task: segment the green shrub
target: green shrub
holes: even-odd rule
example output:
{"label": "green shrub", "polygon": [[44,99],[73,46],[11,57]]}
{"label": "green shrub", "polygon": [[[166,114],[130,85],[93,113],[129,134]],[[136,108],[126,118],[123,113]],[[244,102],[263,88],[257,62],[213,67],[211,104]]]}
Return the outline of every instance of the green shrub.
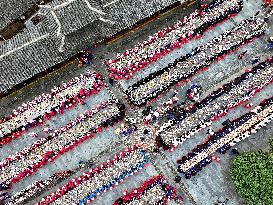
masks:
{"label": "green shrub", "polygon": [[273,154],[265,153],[258,151],[259,152],[247,153],[243,153],[239,155],[233,160],[232,165],[230,171],[230,177],[235,187],[235,189],[239,194],[248,204],[253,205],[273,205]]}

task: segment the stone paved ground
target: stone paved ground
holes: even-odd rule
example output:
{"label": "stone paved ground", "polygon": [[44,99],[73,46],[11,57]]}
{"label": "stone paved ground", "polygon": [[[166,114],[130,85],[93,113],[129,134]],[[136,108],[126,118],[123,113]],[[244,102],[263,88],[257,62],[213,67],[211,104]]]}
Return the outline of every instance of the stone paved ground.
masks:
{"label": "stone paved ground", "polygon": [[[177,174],[176,169],[176,160],[192,149],[205,138],[205,130],[176,148],[174,152],[161,152],[157,157],[153,157],[149,166],[143,170],[140,174],[127,179],[124,183],[113,190],[103,194],[93,203],[97,205],[106,205],[110,204],[121,195],[124,189],[130,190],[140,185],[143,181],[156,174],[163,174],[185,199],[184,204],[214,205],[218,198],[229,199],[228,204],[239,205],[243,203],[236,194],[228,179],[228,170],[232,156],[228,154],[219,155],[221,159],[220,163],[212,163],[190,180],[182,179],[181,183],[175,184],[174,179]],[[117,52],[121,52],[131,47],[139,41],[145,40],[148,36],[165,27],[172,24],[193,10],[195,6],[185,9],[181,7],[177,8],[154,21],[132,32],[112,43],[100,46],[94,53],[94,63],[91,67],[76,68],[75,64],[69,65],[65,68],[57,71],[7,97],[0,100],[0,115],[4,116],[27,100],[31,100],[36,95],[50,90],[54,85],[58,85],[62,81],[66,81],[90,68],[102,73],[106,79],[108,74],[104,62],[107,59],[113,58]],[[202,86],[204,91],[201,96],[202,99],[209,93],[230,79],[241,74],[245,68],[251,67],[251,60],[254,56],[261,55],[263,59],[273,54],[272,52],[265,49],[265,41],[272,32],[272,27],[266,35],[243,47],[233,54],[228,56],[223,60],[214,64],[207,70],[193,77],[190,82],[172,89],[155,102],[151,103],[152,106],[157,106],[168,99],[172,94],[174,89],[178,89],[180,101],[186,101],[185,92],[193,82]],[[113,133],[117,125],[105,130],[100,134],[96,134],[94,138],[88,140],[71,151],[63,155],[54,162],[47,165],[31,176],[14,185],[13,192],[19,191],[34,181],[47,178],[56,171],[70,169],[77,169],[79,160],[93,159],[96,165],[106,160],[124,148],[124,143],[120,137]],[[242,20],[253,15],[260,8],[261,0],[249,0],[244,2],[244,9],[237,16],[221,24],[207,33],[200,39],[192,41],[180,49],[176,50],[137,74],[132,80],[119,82],[113,87],[109,87],[116,97],[126,104],[127,116],[135,117],[137,109],[130,106],[124,98],[122,90],[154,71],[159,70],[178,57],[187,53],[195,47],[203,44],[238,24]],[[79,105],[70,110],[66,111],[64,115],[52,118],[48,123],[52,128],[61,127],[87,109],[110,98],[110,92],[105,90],[90,98],[85,105]],[[268,149],[267,141],[273,134],[273,122],[236,146],[240,152],[261,149]],[[11,154],[36,140],[25,135],[6,146],[0,149],[0,160]],[[249,110],[240,106],[232,110],[229,114],[212,125],[212,130],[217,130],[225,119],[236,118]],[[273,85],[270,85],[250,100],[255,106],[264,98],[273,96]],[[248,51],[245,60],[237,60],[237,55],[244,50]],[[43,126],[31,130],[39,133],[39,138],[43,136],[42,130]],[[51,192],[49,191],[28,204],[32,204],[38,199]],[[78,175],[84,170],[80,170],[74,176]],[[177,204],[173,200],[170,204]]]}

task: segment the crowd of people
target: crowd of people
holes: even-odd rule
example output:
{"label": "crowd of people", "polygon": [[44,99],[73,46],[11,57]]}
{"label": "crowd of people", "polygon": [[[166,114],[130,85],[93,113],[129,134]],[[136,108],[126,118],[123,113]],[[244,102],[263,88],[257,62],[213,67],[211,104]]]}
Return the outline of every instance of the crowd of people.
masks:
{"label": "crowd of people", "polygon": [[24,103],[19,107],[9,116],[0,119],[0,145],[4,145],[8,143],[14,139],[19,137],[29,130],[29,129],[42,124],[51,117],[58,113],[62,115],[63,111],[72,107],[78,103],[83,103],[84,99],[89,96],[93,95],[99,92],[105,86],[101,75],[90,70],[86,72],[86,73],[74,78],[67,83],[63,83],[59,86],[55,86],[49,93],[44,93],[36,97],[32,101]]}
{"label": "crowd of people", "polygon": [[199,101],[200,93],[202,89],[200,86],[193,84],[194,85],[190,85],[192,86],[188,89],[186,94],[187,98],[193,102],[197,101],[198,99]]}
{"label": "crowd of people", "polygon": [[131,192],[117,199],[113,204],[114,205],[139,204],[160,204],[164,205],[168,203],[168,201],[174,199],[176,195],[176,189],[170,186],[165,179],[161,175],[157,175],[145,181],[141,186],[141,187],[133,189]]}
{"label": "crowd of people", "polygon": [[147,76],[131,86],[126,90],[126,94],[131,104],[138,106],[144,105],[152,99],[157,98],[161,94],[166,91],[172,86],[182,81],[188,80],[191,77],[205,69],[215,61],[219,61],[227,55],[234,51],[244,44],[249,42],[258,36],[264,34],[267,24],[264,20],[258,16],[254,16],[243,21],[232,29],[225,32],[211,41],[204,45],[197,47],[191,52],[177,59],[166,67]]}
{"label": "crowd of people", "polygon": [[64,171],[55,173],[47,179],[45,180],[36,181],[22,190],[8,198],[6,200],[8,199],[9,200],[4,203],[7,205],[12,205],[26,203],[30,200],[31,200],[37,196],[38,196],[44,191],[56,185],[60,182],[72,175],[73,173],[72,171],[68,170],[69,171]]}
{"label": "crowd of people", "polygon": [[[156,121],[160,120],[164,121],[166,119],[172,119],[172,113],[168,111],[172,110],[173,106],[174,106],[178,103],[180,99],[178,96],[179,91],[178,90],[174,90],[172,95],[167,99],[160,103],[160,105],[155,107],[148,105],[147,108],[142,111],[143,123],[146,125],[150,124],[153,125]],[[186,102],[184,101],[179,104],[183,104]]]}
{"label": "crowd of people", "polygon": [[79,64],[78,62],[78,67],[81,67],[87,64],[88,65],[90,65],[93,58],[93,55],[91,50],[87,48],[88,49],[85,49],[79,52],[81,53],[78,54],[78,58]]}
{"label": "crowd of people", "polygon": [[189,153],[185,156],[178,160],[179,166],[178,171],[185,174],[185,178],[190,178],[200,171],[208,164],[212,161],[212,154],[217,151],[221,153],[225,153],[229,149],[237,143],[251,135],[251,133],[256,133],[258,129],[267,125],[273,118],[273,96],[271,98],[264,100],[256,107],[249,112],[230,122],[216,132],[209,136],[209,138],[205,143],[200,144]]}
{"label": "crowd of people", "polygon": [[148,40],[138,44],[133,48],[122,53],[123,54],[118,54],[116,59],[107,61],[107,64],[109,68],[109,77],[116,80],[133,78],[134,73],[150,64],[151,63],[156,61],[176,48],[179,48],[193,38],[197,38],[202,36],[204,32],[215,26],[219,23],[235,15],[240,12],[243,6],[243,0],[217,0],[207,5],[203,5],[203,9],[194,11],[191,15],[184,17],[184,19],[175,23],[175,24],[155,33],[154,35],[150,36]]}
{"label": "crowd of people", "polygon": [[[0,204],[2,199],[8,204],[17,204],[26,203],[46,190],[52,187],[55,191],[42,198],[36,205],[59,204],[84,204],[91,203],[102,193],[112,189],[130,176],[139,172],[149,164],[148,151],[157,150],[162,146],[165,151],[177,146],[228,113],[232,109],[242,104],[254,96],[267,85],[273,82],[273,58],[269,58],[227,83],[200,100],[200,87],[195,85],[188,89],[186,96],[193,103],[186,107],[183,103],[173,106],[179,99],[175,93],[168,102],[154,110],[148,106],[144,111],[141,126],[125,126],[116,132],[129,138],[134,145],[117,154],[111,159],[70,180],[64,185],[58,188],[53,188],[58,183],[72,175],[72,171],[57,173],[45,180],[37,181],[11,196],[6,192],[0,195]],[[12,185],[33,174],[42,167],[53,161],[60,156],[102,131],[104,127],[112,126],[125,118],[125,105],[116,99],[112,98],[95,106],[81,114],[63,127],[48,131],[47,135],[16,153],[0,161],[0,191],[10,189]],[[267,24],[263,16],[256,15],[248,19],[205,44],[195,48],[189,53],[178,58],[172,63],[158,71],[152,73],[129,87],[125,92],[130,104],[137,106],[143,106],[180,82],[187,82],[190,78],[206,69],[213,63],[220,60],[243,45],[264,34]],[[133,48],[117,55],[116,59],[108,61],[109,77],[114,80],[129,79],[138,71],[185,44],[192,39],[201,37],[203,33],[220,23],[232,17],[241,11],[243,6],[243,0],[216,0],[207,5],[203,5],[201,10],[197,10],[172,26],[166,28],[149,37],[147,41],[140,43]],[[91,70],[86,73],[67,82],[53,88],[49,93],[38,96],[32,101],[25,103],[17,109],[11,115],[0,120],[0,145],[4,145],[26,133],[29,129],[40,125],[53,116],[64,112],[77,104],[83,104],[86,98],[99,92],[105,87],[102,76]],[[265,100],[249,112],[228,123],[216,132],[210,130],[208,139],[177,161],[178,165],[178,172],[183,173],[187,179],[195,175],[205,166],[213,161],[213,153],[217,152],[224,153],[238,142],[244,139],[273,119],[273,97]],[[140,187],[136,188],[115,200],[114,205],[133,204],[166,204],[176,196],[176,189],[168,184],[166,180],[160,174],[145,181]],[[80,59],[80,65],[88,63],[92,57],[90,51],[84,51]],[[81,160],[79,165],[85,164]]]}
{"label": "crowd of people", "polygon": [[246,70],[242,75],[237,77],[233,80],[223,85],[219,88],[211,93],[203,99],[191,105],[190,108],[184,108],[183,105],[174,107],[171,111],[174,117],[166,122],[157,130],[156,134],[159,140],[163,140],[163,144],[168,145],[165,147],[177,146],[206,127],[212,124],[212,122],[227,114],[229,110],[239,105],[248,100],[270,83],[273,81],[273,59],[269,58],[251,69]]}
{"label": "crowd of people", "polygon": [[115,154],[114,158],[104,163],[97,167],[90,169],[89,172],[85,172],[80,176],[76,178],[71,180],[63,186],[58,188],[54,193],[48,195],[41,200],[37,205],[58,204],[83,204],[90,203],[95,200],[97,196],[106,191],[111,190],[117,185],[123,182],[125,178],[138,172],[144,167],[148,165],[148,156],[145,150],[135,145],[134,146],[127,148],[119,154]]}
{"label": "crowd of people", "polygon": [[100,132],[105,127],[110,125],[111,126],[115,123],[124,118],[125,110],[125,106],[116,100],[109,100],[100,104],[83,114],[79,116],[66,125],[55,130],[47,136],[36,141],[31,145],[26,147],[22,150],[0,162],[0,167],[1,171],[0,176],[1,182],[10,186],[27,176],[31,175],[41,167],[54,160],[65,152],[69,151],[79,144],[88,139],[93,137],[93,133]]}

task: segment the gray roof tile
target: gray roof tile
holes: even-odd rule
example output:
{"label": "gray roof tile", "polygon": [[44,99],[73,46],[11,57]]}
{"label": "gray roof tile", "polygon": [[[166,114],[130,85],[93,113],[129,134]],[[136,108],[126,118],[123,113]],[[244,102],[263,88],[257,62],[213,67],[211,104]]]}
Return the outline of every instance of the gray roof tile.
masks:
{"label": "gray roof tile", "polygon": [[[11,39],[0,45],[0,93],[6,91],[16,85],[41,72],[46,70],[81,50],[87,40],[91,43],[113,35],[131,26],[140,20],[153,14],[157,11],[163,9],[177,0],[137,0],[133,1],[129,0],[120,0],[110,1],[102,0],[98,1],[94,0],[55,0],[40,9],[38,14],[43,16],[43,20],[39,24],[29,27]],[[59,51],[62,37],[65,37],[64,42],[64,52]],[[107,22],[109,19],[113,24]],[[59,36],[57,32],[60,28]]]}

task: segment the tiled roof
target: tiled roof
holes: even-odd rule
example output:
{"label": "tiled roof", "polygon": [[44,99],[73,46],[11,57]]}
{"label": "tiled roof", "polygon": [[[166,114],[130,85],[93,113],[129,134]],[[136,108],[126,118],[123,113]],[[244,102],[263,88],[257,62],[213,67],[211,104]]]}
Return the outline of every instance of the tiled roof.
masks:
{"label": "tiled roof", "polygon": [[41,72],[46,70],[76,53],[83,47],[85,42],[93,43],[115,34],[133,25],[140,20],[150,16],[156,12],[176,2],[176,0],[151,0],[147,1],[141,0],[121,0],[107,1],[103,0],[99,1],[93,0],[55,0],[47,5],[42,6],[37,14],[43,16],[42,21],[36,25],[33,25],[23,30],[23,32],[6,41],[0,47],[0,93],[3,92]]}
{"label": "tiled roof", "polygon": [[1,1],[0,2],[0,11],[1,9],[0,16],[0,30],[4,29],[5,27],[11,23],[16,19],[20,17],[23,13],[35,3],[38,1],[36,0],[3,0]]}
{"label": "tiled roof", "polygon": [[54,12],[61,25],[61,32],[65,35],[66,35],[75,31],[85,26],[90,23],[99,18],[99,14],[90,4],[87,0],[74,0],[67,4],[64,3],[59,5],[54,8],[53,9]]}
{"label": "tiled roof", "polygon": [[56,45],[56,39],[54,39],[47,34],[40,37],[19,47],[11,52],[4,55],[0,58],[0,92],[4,92],[11,88],[15,85],[20,83],[24,81],[56,64],[63,61],[64,59],[60,54]]}

